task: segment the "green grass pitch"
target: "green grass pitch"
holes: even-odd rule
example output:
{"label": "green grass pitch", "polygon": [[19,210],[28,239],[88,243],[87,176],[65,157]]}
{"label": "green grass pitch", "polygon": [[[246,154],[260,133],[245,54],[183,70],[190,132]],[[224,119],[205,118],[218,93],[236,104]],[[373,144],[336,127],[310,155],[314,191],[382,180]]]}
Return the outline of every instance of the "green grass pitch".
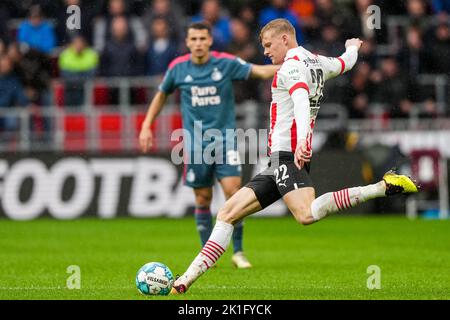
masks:
{"label": "green grass pitch", "polygon": [[[153,297],[141,295],[135,287],[135,273],[146,262],[159,261],[168,265],[174,273],[182,273],[200,249],[193,218],[177,219],[130,219],[100,220],[92,218],[73,221],[59,221],[44,219],[28,222],[17,222],[0,219],[0,299],[256,299],[450,299],[450,221],[407,220],[404,216],[351,216],[339,215],[307,227],[296,224],[293,218],[251,218],[246,221],[244,245],[254,268],[250,270],[235,270],[230,263],[231,253],[227,252],[220,260],[217,268],[210,269],[184,296]],[[367,289],[367,267],[375,264],[381,268],[381,290]],[[69,265],[78,265],[81,270],[81,289],[69,290],[66,286]]]}

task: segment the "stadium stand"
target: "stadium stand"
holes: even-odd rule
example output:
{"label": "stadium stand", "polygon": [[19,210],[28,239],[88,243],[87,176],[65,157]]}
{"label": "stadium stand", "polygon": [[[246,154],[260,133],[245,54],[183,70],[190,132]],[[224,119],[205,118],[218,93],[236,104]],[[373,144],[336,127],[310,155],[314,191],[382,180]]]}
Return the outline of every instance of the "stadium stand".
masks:
{"label": "stadium stand", "polygon": [[[110,0],[106,1],[83,0],[74,2],[81,6],[83,27],[79,32],[70,32],[61,27],[68,2],[33,1],[34,6],[26,8],[13,2],[0,7],[1,15],[9,18],[0,27],[0,56],[8,56],[14,63],[14,76],[20,80],[30,104],[15,115],[33,128],[32,110],[41,109],[48,117],[42,128],[47,131],[48,139],[39,139],[40,149],[82,150],[96,148],[100,151],[120,151],[121,147],[136,146],[134,141],[140,124],[132,116],[141,113],[149,102],[163,74],[154,74],[156,70],[165,70],[163,65],[156,69],[149,63],[153,52],[157,55],[176,48],[177,56],[185,53],[182,30],[188,23],[201,17],[217,23],[217,34],[229,35],[229,41],[222,42],[223,49],[256,63],[264,61],[258,40],[259,23],[276,12],[281,12],[290,19],[296,19],[303,45],[324,55],[337,55],[342,49],[344,40],[349,37],[360,37],[365,40],[358,65],[348,76],[332,83],[325,93],[324,106],[329,106],[325,116],[328,120],[333,113],[341,126],[333,125],[331,130],[348,130],[349,122],[353,131],[364,131],[370,121],[372,129],[414,128],[419,120],[436,119],[444,121],[449,114],[449,72],[450,38],[449,15],[445,1],[418,0],[399,1],[394,4],[375,0],[319,0],[315,1],[297,0],[259,1],[251,0],[240,2],[222,1],[218,7],[218,1],[177,1],[173,0],[137,1]],[[58,64],[59,57],[70,44],[75,35],[82,35],[88,42],[88,51],[98,47],[99,64],[92,79],[83,81],[78,99],[82,102],[69,108],[68,94],[71,87]],[[267,124],[267,114],[264,107],[270,96],[268,92],[269,84],[250,83],[246,87],[236,83],[235,92],[238,104],[246,105],[250,102],[263,105],[251,112],[238,112],[238,128],[250,123],[265,128]],[[172,128],[181,126],[176,95],[155,128],[157,140],[156,151],[168,151],[173,144],[169,138]],[[0,146],[4,150],[27,145],[19,142],[37,131],[21,124],[14,129],[0,126],[3,142]],[[55,32],[57,47],[47,43],[45,48],[33,48],[36,34],[20,35],[33,24],[45,26],[41,32]],[[372,29],[360,21],[369,14],[367,10],[370,5],[378,5],[382,13],[380,29]],[[110,62],[115,55],[121,61],[130,61],[132,68],[124,73],[119,64]],[[50,125],[59,115],[63,115],[63,126]],[[167,22],[160,31],[155,32],[155,26],[161,19]],[[4,105],[0,111],[14,113],[12,106]],[[329,126],[319,125],[318,130],[330,131]],[[62,135],[65,142],[55,144]],[[9,143],[9,138],[13,140],[20,143]],[[59,112],[52,112],[53,108],[59,108]],[[437,124],[431,124],[431,129],[436,128]],[[150,67],[152,76],[148,77]]]}

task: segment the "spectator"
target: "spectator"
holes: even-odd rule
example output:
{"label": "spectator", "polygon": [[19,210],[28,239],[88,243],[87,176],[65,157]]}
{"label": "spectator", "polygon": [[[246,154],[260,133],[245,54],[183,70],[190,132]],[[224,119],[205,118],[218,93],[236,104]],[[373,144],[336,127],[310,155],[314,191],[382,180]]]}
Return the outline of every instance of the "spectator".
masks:
{"label": "spectator", "polygon": [[150,34],[151,34],[148,52],[147,53],[147,64],[146,73],[151,76],[163,74],[166,70],[171,61],[175,58],[178,52],[177,48],[178,44],[169,36],[169,26],[167,22],[164,18],[157,18],[152,20],[151,28]]}
{"label": "spectator", "polygon": [[[59,46],[63,46],[68,45],[73,37],[79,34],[83,35],[85,39],[90,41],[92,32],[91,28],[92,18],[92,10],[89,10],[89,8],[83,5],[82,0],[63,0],[61,5],[58,8],[56,19],[56,29],[57,39]],[[77,30],[71,30],[67,28],[67,20],[69,16],[67,12],[67,8],[73,5],[80,7],[81,13],[80,19],[81,29]]]}
{"label": "spectator", "polygon": [[249,26],[252,32],[255,36],[259,36],[258,28],[258,24],[256,15],[255,11],[253,7],[247,4],[247,5],[240,7],[238,14],[237,12],[237,17],[242,21],[248,26]]}
{"label": "spectator", "polygon": [[411,20],[411,24],[417,25],[423,30],[427,30],[429,27],[429,21],[424,0],[408,0],[407,5],[407,12]]}
{"label": "spectator", "polygon": [[290,8],[295,15],[300,18],[303,23],[307,23],[307,21],[309,21],[314,17],[315,11],[315,5],[314,0],[293,0],[292,2],[291,0]]}
{"label": "spectator", "polygon": [[337,27],[341,34],[345,38],[349,38],[348,34],[355,31],[353,30],[347,31],[348,28],[345,22],[354,19],[354,17],[351,19],[347,19],[341,11],[337,8],[332,0],[317,0],[316,3],[315,13],[316,19],[313,20],[313,22],[308,31],[308,35],[313,39],[320,38],[320,27],[323,25],[333,25]]}
{"label": "spectator", "polygon": [[[231,21],[232,39],[227,49],[227,51],[240,58],[248,62],[259,64],[263,64],[264,58],[260,53],[259,43],[254,38],[249,26],[239,19],[234,19]],[[247,100],[256,100],[260,101],[260,98],[257,94],[255,97],[255,92],[258,92],[258,88],[260,81],[253,79],[247,79],[244,86],[239,81],[234,84],[234,90],[236,103],[241,103]]]}
{"label": "spectator", "polygon": [[60,54],[58,63],[62,76],[65,81],[65,104],[69,106],[74,106],[83,104],[84,98],[84,81],[89,78],[92,78],[95,74],[99,61],[97,53],[92,49],[88,47],[85,39],[81,35],[73,36],[73,39],[69,47]]}
{"label": "spectator", "polygon": [[446,23],[439,24],[434,33],[434,37],[430,43],[430,45],[427,49],[431,56],[430,61],[432,62],[431,71],[434,73],[443,73],[449,75],[450,73],[450,32],[449,25]]}
{"label": "spectator", "polygon": [[198,0],[182,1],[176,0],[176,3],[177,1],[179,6],[180,6],[187,16],[191,17],[197,14],[201,10],[201,6],[204,0]]}
{"label": "spectator", "polygon": [[263,60],[263,57],[261,53],[260,46],[258,40],[254,38],[250,28],[247,24],[243,21],[239,19],[233,19],[231,22],[232,38],[230,43],[227,49],[227,51],[239,57],[244,60],[252,63],[261,64]]}
{"label": "spectator", "polygon": [[[13,72],[13,61],[6,55],[0,56],[0,108],[4,109],[9,107],[18,106],[25,106],[28,104],[28,100],[25,95],[24,90],[17,76]],[[0,130],[8,132],[14,131],[18,129],[18,118],[11,116],[2,116],[0,119]]]}
{"label": "spectator", "polygon": [[259,24],[261,28],[273,19],[282,18],[286,19],[295,27],[297,40],[300,45],[304,43],[304,36],[299,23],[298,18],[293,11],[289,9],[287,0],[270,0],[270,6],[265,8],[261,11],[259,19]]}
{"label": "spectator", "polygon": [[11,60],[13,64],[13,70],[14,74],[18,77],[21,83],[25,83],[25,71],[24,71],[22,66],[23,56],[20,50],[19,44],[16,42],[12,42],[14,43],[10,43],[7,49],[7,54],[8,56]]}
{"label": "spectator", "polygon": [[169,28],[169,36],[171,39],[184,46],[184,33],[183,26],[186,24],[183,12],[176,2],[169,0],[155,0],[151,2],[151,6],[145,13],[143,17],[144,26],[148,26],[152,25],[153,21],[158,18],[162,18],[166,20],[168,24]]}
{"label": "spectator", "polygon": [[387,16],[391,15],[395,16],[396,15],[405,15],[405,10],[406,12],[405,5],[405,1],[393,1],[377,0],[372,1],[374,2],[373,4],[378,6],[381,10],[383,16]]}
{"label": "spectator", "polygon": [[27,96],[32,103],[37,105],[46,106],[51,105],[51,95],[49,90],[51,78],[51,72],[52,68],[50,60],[48,56],[36,50],[30,50],[24,53],[20,63],[21,68],[23,72],[23,82]]}
{"label": "spectator", "polygon": [[392,108],[390,113],[390,117],[396,119],[409,119],[414,108],[414,104],[408,99],[404,98],[399,101],[398,106],[396,106]]}
{"label": "spectator", "polygon": [[129,36],[129,28],[127,19],[123,16],[119,16],[112,19],[111,30],[111,39],[108,40],[101,56],[100,71],[100,75],[108,77],[133,76],[138,73],[138,69],[139,59],[137,50],[133,42]]}
{"label": "spectator", "polygon": [[102,52],[104,49],[107,42],[112,38],[113,28],[112,24],[116,17],[121,17],[125,19],[127,23],[129,31],[127,33],[127,37],[134,42],[135,47],[143,52],[145,50],[147,43],[147,34],[140,18],[135,16],[129,16],[126,2],[123,0],[109,0],[107,16],[105,18],[101,17],[97,18],[94,24],[94,40],[93,38],[94,49],[98,52]]}
{"label": "spectator", "polygon": [[0,39],[6,43],[9,43],[10,39],[10,36],[7,24],[10,17],[10,7],[11,3],[8,2],[10,1],[2,1],[0,4]]}
{"label": "spectator", "polygon": [[0,38],[0,56],[4,54],[5,54],[6,50],[6,45],[4,41]]}
{"label": "spectator", "polygon": [[371,84],[369,78],[371,70],[370,66],[366,63],[362,63],[357,65],[353,74],[350,85],[347,87],[345,96],[344,97],[344,102],[348,109],[350,118],[367,118],[370,114],[369,105],[371,89]]}
{"label": "spectator", "polygon": [[385,57],[381,63],[381,70],[377,71],[371,76],[375,84],[374,94],[372,98],[372,101],[381,103],[385,105],[393,116],[401,117],[408,116],[410,115],[405,113],[410,111],[409,104],[413,104],[408,98],[407,100],[409,87],[407,79],[399,72],[399,66],[396,60],[392,57]]}
{"label": "spectator", "polygon": [[369,21],[372,12],[371,12],[367,10],[369,6],[373,4],[371,0],[356,0],[355,3],[357,14],[359,17],[359,27],[361,31],[360,32],[363,38],[366,39],[374,39],[375,37],[375,29],[368,26],[367,21]]}
{"label": "spectator", "polygon": [[439,117],[439,111],[435,100],[433,97],[429,97],[422,103],[421,108],[418,113],[418,117],[424,119],[433,119]]}
{"label": "spectator", "polygon": [[368,40],[364,40],[364,42],[359,51],[358,56],[358,62],[360,63],[364,63],[364,62],[370,65],[370,67],[374,68],[376,63],[377,57],[375,52],[376,48],[376,44],[374,40],[370,39],[366,39]]}
{"label": "spectator", "polygon": [[95,75],[95,71],[97,67],[98,63],[98,56],[95,50],[88,47],[86,41],[83,36],[79,35],[75,35],[72,40],[69,47],[62,51],[59,57],[59,66],[63,74],[69,75],[81,76],[86,75],[91,76]]}
{"label": "spectator", "polygon": [[357,36],[361,37],[365,40],[370,40],[374,41],[378,43],[386,43],[388,39],[387,38],[387,32],[388,28],[385,24],[386,18],[385,20],[384,12],[380,8],[380,12],[382,15],[379,19],[380,26],[376,28],[373,26],[369,27],[368,22],[375,22],[372,17],[373,12],[367,9],[372,5],[376,5],[375,0],[355,0],[355,14],[360,19],[348,19],[347,26],[347,32],[344,38],[349,38]]}
{"label": "spectator", "polygon": [[219,0],[204,0],[201,7],[201,13],[197,15],[192,18],[192,22],[206,21],[211,25],[212,29],[212,33],[214,41],[213,45],[211,49],[213,50],[224,51],[230,42],[232,37],[231,32],[230,23],[230,19],[222,14],[222,9]]}
{"label": "spectator", "polygon": [[54,30],[50,23],[44,21],[43,18],[40,6],[34,5],[30,7],[28,20],[23,22],[19,27],[17,39],[20,43],[25,44],[31,48],[43,53],[48,54],[53,50],[56,44]]}
{"label": "spectator", "polygon": [[432,0],[432,8],[434,13],[438,15],[442,15],[447,16],[450,14],[450,0]]}
{"label": "spectator", "polygon": [[344,43],[340,39],[340,33],[336,26],[331,24],[323,26],[321,30],[321,36],[314,46],[314,51],[322,55],[336,57],[340,56],[345,50]]}
{"label": "spectator", "polygon": [[398,60],[400,63],[402,74],[408,75],[409,78],[415,78],[418,74],[423,73],[427,70],[426,64],[428,61],[427,52],[424,47],[421,30],[417,26],[413,26],[408,29],[406,39],[406,44],[401,49],[398,54]]}

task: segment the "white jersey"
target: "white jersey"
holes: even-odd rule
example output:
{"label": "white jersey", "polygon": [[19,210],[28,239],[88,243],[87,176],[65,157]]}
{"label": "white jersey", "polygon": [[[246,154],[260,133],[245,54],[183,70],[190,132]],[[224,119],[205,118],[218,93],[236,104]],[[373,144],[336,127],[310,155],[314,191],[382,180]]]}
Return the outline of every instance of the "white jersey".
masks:
{"label": "white jersey", "polygon": [[[278,151],[282,151],[295,152],[297,141],[305,138],[309,149],[311,148],[313,130],[316,117],[320,108],[320,103],[322,99],[324,84],[327,80],[337,76],[351,69],[355,63],[357,58],[357,46],[350,46],[345,53],[340,57],[336,58],[330,58],[313,54],[301,46],[289,50],[281,67],[274,77],[271,90],[272,94],[272,99],[270,111],[270,128],[268,146],[271,153]],[[295,117],[294,110],[294,102],[291,95],[298,89],[303,89],[307,91],[309,100],[310,114],[306,116]],[[298,123],[299,123],[309,122],[309,126],[304,134],[297,131]]]}

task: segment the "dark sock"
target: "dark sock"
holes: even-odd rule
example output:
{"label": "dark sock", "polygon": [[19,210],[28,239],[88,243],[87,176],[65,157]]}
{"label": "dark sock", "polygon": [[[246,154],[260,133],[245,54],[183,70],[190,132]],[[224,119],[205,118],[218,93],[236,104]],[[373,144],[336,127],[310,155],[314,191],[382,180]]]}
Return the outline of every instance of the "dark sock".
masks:
{"label": "dark sock", "polygon": [[211,234],[213,226],[212,221],[212,216],[209,207],[196,207],[194,213],[197,227],[197,231],[198,231],[200,236],[202,247],[205,245],[209,238]]}
{"label": "dark sock", "polygon": [[234,253],[241,251],[243,251],[243,223],[244,222],[240,221],[234,225],[234,231],[232,236],[233,242],[233,249]]}

